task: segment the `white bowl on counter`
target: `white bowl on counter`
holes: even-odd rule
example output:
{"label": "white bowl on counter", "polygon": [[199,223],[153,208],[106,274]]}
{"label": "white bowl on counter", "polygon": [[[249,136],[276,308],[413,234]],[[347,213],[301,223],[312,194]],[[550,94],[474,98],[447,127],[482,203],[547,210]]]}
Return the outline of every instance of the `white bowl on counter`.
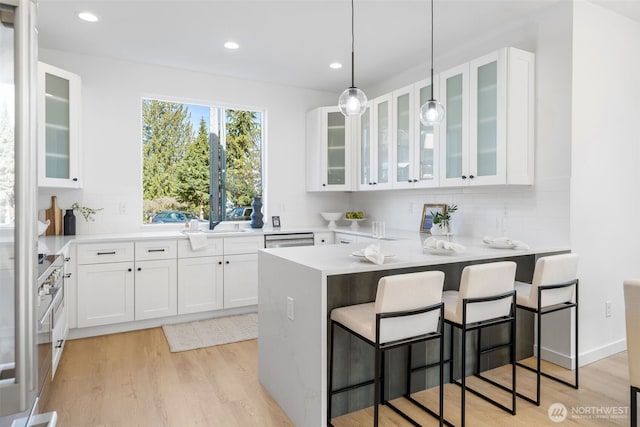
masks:
{"label": "white bowl on counter", "polygon": [[328,227],[331,228],[336,228],[336,224],[335,221],[339,220],[343,217],[344,213],[342,212],[321,212],[320,215],[327,221],[329,221]]}

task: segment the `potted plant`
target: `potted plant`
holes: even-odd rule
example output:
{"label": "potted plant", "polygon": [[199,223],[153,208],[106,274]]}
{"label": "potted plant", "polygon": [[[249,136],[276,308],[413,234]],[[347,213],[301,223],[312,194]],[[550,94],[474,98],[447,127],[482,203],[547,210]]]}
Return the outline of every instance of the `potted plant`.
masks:
{"label": "potted plant", "polygon": [[459,209],[456,204],[450,204],[452,205],[447,205],[443,212],[430,212],[433,218],[433,226],[431,230],[432,234],[437,235],[447,235],[452,233],[451,218],[451,214]]}

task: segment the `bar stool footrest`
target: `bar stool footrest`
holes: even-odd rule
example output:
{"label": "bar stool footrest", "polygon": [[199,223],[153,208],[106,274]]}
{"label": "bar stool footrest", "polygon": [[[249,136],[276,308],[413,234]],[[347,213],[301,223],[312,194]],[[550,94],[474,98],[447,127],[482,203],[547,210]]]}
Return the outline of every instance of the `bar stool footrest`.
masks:
{"label": "bar stool footrest", "polygon": [[[516,415],[515,409],[506,407],[506,406],[492,399],[467,385],[465,389],[475,395],[490,403],[508,413],[512,415]],[[462,385],[458,380],[451,382],[461,387]]]}

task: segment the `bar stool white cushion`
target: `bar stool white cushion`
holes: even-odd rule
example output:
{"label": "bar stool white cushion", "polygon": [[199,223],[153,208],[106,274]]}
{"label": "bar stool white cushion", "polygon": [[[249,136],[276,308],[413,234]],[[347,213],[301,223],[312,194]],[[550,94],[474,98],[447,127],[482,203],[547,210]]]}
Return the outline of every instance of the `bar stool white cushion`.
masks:
{"label": "bar stool white cushion", "polygon": [[624,284],[625,312],[627,345],[630,385],[634,387],[640,387],[640,280],[626,280]]}
{"label": "bar stool white cushion", "polygon": [[[378,284],[375,303],[367,303],[337,308],[331,311],[331,319],[343,325],[372,342],[375,342],[375,322],[377,313],[386,313],[423,308],[441,302],[442,291],[444,279],[444,273],[439,271],[422,272],[394,275],[381,278]],[[437,331],[439,316],[438,310],[432,312],[415,315],[382,319],[380,327],[380,344],[430,333]]]}
{"label": "bar stool white cushion", "polygon": [[[459,291],[444,291],[442,297],[445,307],[445,319],[462,325],[463,318],[463,299],[486,297],[497,295],[513,290],[516,267],[516,263],[509,261],[499,262],[467,266],[463,269]],[[473,304],[467,308],[467,324],[509,315],[511,307],[511,301],[507,299]]]}
{"label": "bar stool white cushion", "polygon": [[[577,279],[578,259],[578,254],[562,254],[543,257],[537,260],[531,284],[517,281],[515,283],[516,293],[516,304],[534,309],[538,308],[538,286],[558,284]],[[575,286],[558,289],[551,289],[543,292],[541,307],[546,307],[566,302],[573,302],[575,294]]]}

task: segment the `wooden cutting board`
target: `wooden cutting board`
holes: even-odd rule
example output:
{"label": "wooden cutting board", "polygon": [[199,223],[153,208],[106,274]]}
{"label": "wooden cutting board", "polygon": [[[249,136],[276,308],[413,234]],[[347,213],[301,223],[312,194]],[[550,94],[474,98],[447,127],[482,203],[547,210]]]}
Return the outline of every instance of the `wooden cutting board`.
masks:
{"label": "wooden cutting board", "polygon": [[62,209],[57,208],[57,197],[52,195],[51,200],[51,208],[45,210],[45,214],[46,220],[50,220],[50,225],[46,231],[46,235],[62,235]]}

